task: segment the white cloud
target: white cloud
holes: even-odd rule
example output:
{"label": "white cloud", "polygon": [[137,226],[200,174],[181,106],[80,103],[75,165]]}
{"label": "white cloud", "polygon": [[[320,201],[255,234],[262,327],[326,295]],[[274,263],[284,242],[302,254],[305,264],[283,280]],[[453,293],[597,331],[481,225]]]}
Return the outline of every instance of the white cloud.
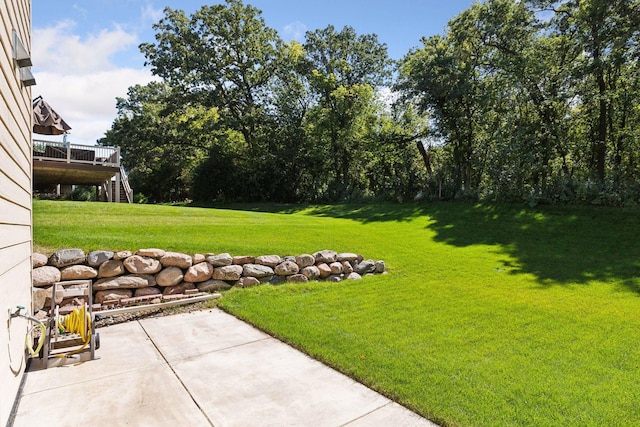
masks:
{"label": "white cloud", "polygon": [[72,9],[80,13],[84,16],[88,16],[89,13],[88,13],[87,9],[83,8],[77,4],[73,4]]}
{"label": "white cloud", "polygon": [[155,23],[159,21],[160,19],[164,17],[164,8],[155,9],[151,4],[147,4],[146,6],[142,8],[142,17],[144,22],[148,22]]}
{"label": "white cloud", "polygon": [[83,38],[73,33],[76,24],[71,21],[63,21],[52,27],[33,29],[32,48],[33,70],[37,83],[32,92],[34,97],[41,95],[65,120],[72,127],[70,138],[71,142],[93,145],[110,127],[116,115],[116,97],[125,97],[128,87],[138,84],[145,84],[155,79],[148,69],[138,69],[116,66],[111,59],[114,54],[137,50],[138,39],[136,34],[128,33],[118,26],[100,31]]}
{"label": "white cloud", "polygon": [[307,29],[306,25],[299,21],[295,21],[285,26],[283,32],[284,36],[302,43]]}
{"label": "white cloud", "polygon": [[93,34],[84,39],[73,33],[75,25],[74,21],[62,21],[55,26],[33,30],[32,47],[32,59],[34,63],[34,70],[45,71],[52,71],[62,73],[82,73],[115,68],[110,59],[113,54],[136,47],[138,42],[137,36],[126,32],[118,26],[110,30],[104,29],[97,34]]}
{"label": "white cloud", "polygon": [[59,113],[72,128],[70,138],[72,142],[83,143],[93,145],[97,139],[101,138],[110,127],[116,115],[116,97],[125,97],[129,87],[138,84],[145,84],[154,79],[149,70],[139,69],[121,68],[85,74],[63,74],[47,72],[39,73],[35,75],[37,83],[33,90],[34,97],[40,94]]}

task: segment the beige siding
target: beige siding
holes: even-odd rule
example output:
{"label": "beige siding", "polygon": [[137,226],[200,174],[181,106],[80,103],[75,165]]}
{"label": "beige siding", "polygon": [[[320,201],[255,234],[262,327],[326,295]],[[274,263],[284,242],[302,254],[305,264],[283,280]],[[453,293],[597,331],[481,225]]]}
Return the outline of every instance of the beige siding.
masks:
{"label": "beige siding", "polygon": [[0,425],[6,425],[26,366],[24,337],[28,327],[27,322],[20,318],[9,320],[8,309],[20,305],[31,308],[31,261],[32,241],[31,198],[32,194],[31,151],[31,132],[32,124],[31,101],[31,89],[23,86],[19,80],[19,71],[12,58],[13,43],[12,30],[16,31],[25,47],[30,51],[31,39],[31,0],[0,0],[0,302],[0,325],[9,325],[0,327],[0,374],[2,389],[0,395]]}

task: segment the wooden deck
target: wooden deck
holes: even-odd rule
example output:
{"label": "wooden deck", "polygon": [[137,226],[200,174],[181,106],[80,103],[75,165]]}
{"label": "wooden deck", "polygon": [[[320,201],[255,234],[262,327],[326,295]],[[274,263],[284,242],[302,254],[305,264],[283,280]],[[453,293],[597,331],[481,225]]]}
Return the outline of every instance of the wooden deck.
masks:
{"label": "wooden deck", "polygon": [[[56,185],[87,185],[104,186],[115,177],[116,182],[127,181],[120,164],[120,152],[118,147],[88,146],[42,140],[33,140],[33,182],[34,188]],[[123,183],[124,187],[131,193],[127,183]],[[132,201],[132,193],[131,196],[128,201]]]}

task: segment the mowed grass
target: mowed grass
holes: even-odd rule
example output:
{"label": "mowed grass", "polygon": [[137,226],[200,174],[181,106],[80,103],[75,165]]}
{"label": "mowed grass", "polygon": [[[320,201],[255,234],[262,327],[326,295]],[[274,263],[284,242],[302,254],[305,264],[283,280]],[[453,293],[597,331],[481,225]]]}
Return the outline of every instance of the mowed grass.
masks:
{"label": "mowed grass", "polygon": [[36,249],[46,251],[66,247],[128,249],[156,247],[187,252],[229,252],[234,255],[293,254],[328,249],[362,253],[365,257],[385,260],[390,273],[357,281],[300,285],[263,286],[225,293],[220,306],[438,423],[457,426],[568,425],[640,425],[640,255],[638,209],[555,207],[488,206],[450,203],[389,205],[299,206],[231,206],[226,209],[34,201],[34,237]]}

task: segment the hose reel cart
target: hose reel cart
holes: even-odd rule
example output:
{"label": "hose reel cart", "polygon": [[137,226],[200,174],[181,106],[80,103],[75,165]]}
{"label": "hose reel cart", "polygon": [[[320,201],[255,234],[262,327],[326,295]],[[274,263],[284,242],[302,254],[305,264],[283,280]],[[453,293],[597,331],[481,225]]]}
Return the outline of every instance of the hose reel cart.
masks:
{"label": "hose reel cart", "polygon": [[95,331],[94,324],[92,280],[76,280],[54,283],[51,296],[51,306],[48,319],[47,332],[41,354],[44,361],[44,368],[48,367],[50,359],[71,357],[86,352],[90,352],[90,360],[96,360],[95,350],[99,348],[99,335]]}

